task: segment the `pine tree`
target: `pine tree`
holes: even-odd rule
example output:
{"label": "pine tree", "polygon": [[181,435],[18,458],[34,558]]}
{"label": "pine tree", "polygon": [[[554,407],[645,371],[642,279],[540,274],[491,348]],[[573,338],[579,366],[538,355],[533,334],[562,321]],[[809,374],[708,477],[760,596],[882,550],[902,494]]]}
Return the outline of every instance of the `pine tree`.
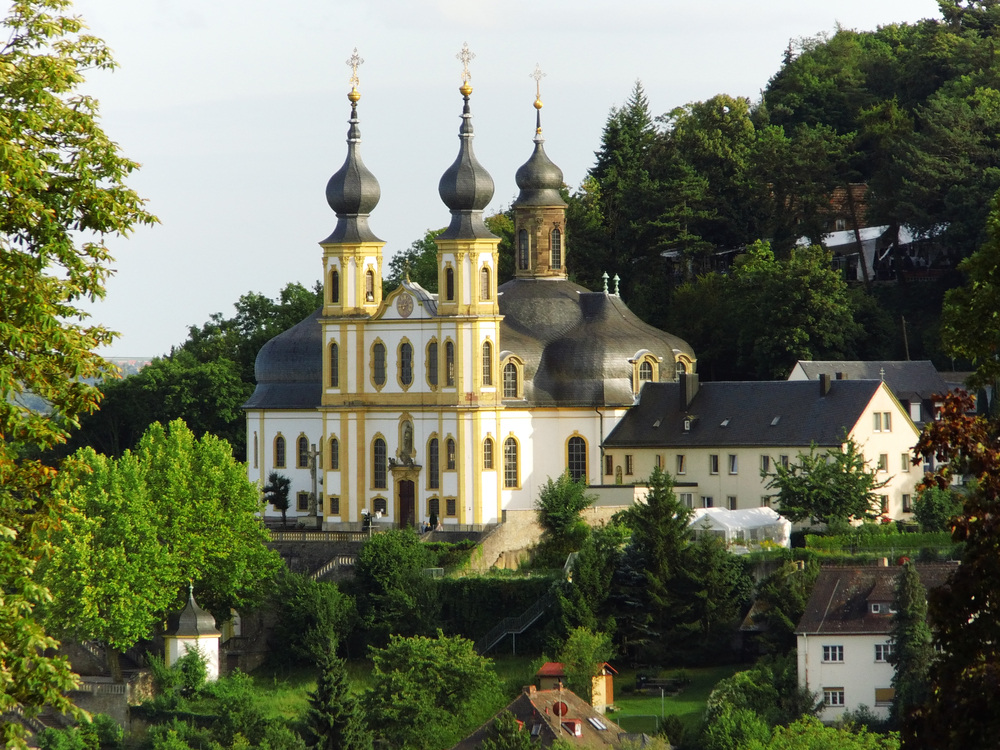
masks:
{"label": "pine tree", "polygon": [[890,714],[894,724],[899,725],[912,709],[925,701],[929,691],[929,670],[934,654],[931,642],[931,632],[927,623],[927,608],[926,591],[912,562],[907,560],[899,577],[894,602],[895,614],[892,621],[891,639],[893,650],[888,659],[895,668],[892,684],[895,694]]}
{"label": "pine tree", "polygon": [[372,750],[372,737],[368,731],[358,702],[350,692],[343,660],[328,652],[320,661],[320,674],[315,691],[309,693],[309,706],[306,716],[306,740],[310,747],[319,750]]}

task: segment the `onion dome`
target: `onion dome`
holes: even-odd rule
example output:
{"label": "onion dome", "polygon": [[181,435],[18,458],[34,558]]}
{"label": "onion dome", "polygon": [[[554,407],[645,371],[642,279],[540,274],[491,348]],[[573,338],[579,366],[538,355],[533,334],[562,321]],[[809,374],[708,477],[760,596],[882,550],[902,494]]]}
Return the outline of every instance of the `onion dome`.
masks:
{"label": "onion dome", "polygon": [[351,105],[350,125],[347,138],[348,152],[344,165],[329,179],[326,190],[327,201],[338,217],[337,227],[323,243],[381,241],[371,231],[368,225],[368,217],[380,200],[380,187],[378,181],[363,163],[360,153],[361,138],[357,108],[360,94],[355,86],[348,95]]}
{"label": "onion dome", "polygon": [[176,629],[172,634],[177,637],[193,637],[222,635],[216,627],[215,619],[209,612],[201,608],[196,602],[193,595],[193,586],[189,586],[189,598],[186,606],[179,616]]}
{"label": "onion dome", "polygon": [[439,184],[439,195],[452,214],[451,224],[439,238],[446,239],[470,239],[495,237],[483,224],[482,213],[494,195],[494,183],[491,176],[475,157],[472,146],[473,134],[472,118],[469,100],[473,88],[466,83],[459,89],[465,99],[459,136],[460,148],[457,158],[441,177]]}
{"label": "onion dome", "polygon": [[536,109],[536,133],[534,138],[535,148],[529,160],[518,169],[515,176],[516,184],[520,188],[520,192],[513,206],[567,206],[560,193],[564,184],[563,171],[549,159],[543,148],[544,140],[541,135],[540,111],[542,107],[541,99],[536,97],[534,105]]}

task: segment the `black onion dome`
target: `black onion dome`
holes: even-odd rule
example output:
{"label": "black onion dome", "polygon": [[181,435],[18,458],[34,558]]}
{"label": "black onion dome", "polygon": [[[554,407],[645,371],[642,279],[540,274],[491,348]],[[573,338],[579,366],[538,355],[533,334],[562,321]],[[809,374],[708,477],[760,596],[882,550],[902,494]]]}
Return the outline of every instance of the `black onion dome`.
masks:
{"label": "black onion dome", "polygon": [[368,228],[368,216],[380,200],[380,187],[378,181],[363,163],[360,153],[361,138],[356,100],[352,99],[352,109],[347,140],[348,152],[344,164],[329,180],[326,189],[327,201],[338,217],[337,228],[324,242],[362,241],[380,241]]}
{"label": "black onion dome", "polygon": [[439,183],[439,195],[452,214],[451,224],[441,237],[447,239],[493,237],[482,221],[482,213],[494,195],[494,181],[487,171],[476,159],[472,146],[473,132],[469,95],[463,92],[465,99],[459,136],[460,140],[460,150],[455,160],[442,176]]}
{"label": "black onion dome", "polygon": [[268,341],[260,350],[255,361],[255,377],[257,385],[249,400],[244,405],[244,409],[281,409],[314,408],[320,405],[321,399],[323,342],[320,321],[321,308],[304,320]]}
{"label": "black onion dome", "polygon": [[548,158],[542,145],[544,141],[539,134],[535,139],[535,148],[529,160],[517,170],[515,178],[520,194],[514,202],[515,206],[523,205],[532,206],[567,206],[560,193],[564,183],[563,171]]}
{"label": "black onion dome", "polygon": [[179,637],[192,637],[222,635],[216,627],[215,619],[209,612],[201,608],[196,602],[193,595],[193,591],[189,589],[189,598],[186,606],[177,619],[177,625],[172,635]]}

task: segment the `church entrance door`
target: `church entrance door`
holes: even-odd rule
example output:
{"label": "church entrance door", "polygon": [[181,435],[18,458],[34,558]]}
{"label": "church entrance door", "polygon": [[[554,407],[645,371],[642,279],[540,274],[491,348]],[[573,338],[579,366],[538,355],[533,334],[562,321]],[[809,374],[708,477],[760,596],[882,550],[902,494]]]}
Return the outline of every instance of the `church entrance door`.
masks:
{"label": "church entrance door", "polygon": [[412,527],[416,521],[415,502],[415,483],[411,480],[400,480],[397,486],[399,509],[399,522],[401,528]]}

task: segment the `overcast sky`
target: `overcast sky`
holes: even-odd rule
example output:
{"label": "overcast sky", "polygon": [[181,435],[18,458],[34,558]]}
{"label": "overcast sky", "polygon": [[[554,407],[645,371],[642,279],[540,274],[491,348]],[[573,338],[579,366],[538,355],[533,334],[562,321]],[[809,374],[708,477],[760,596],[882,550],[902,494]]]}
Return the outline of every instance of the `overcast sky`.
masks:
{"label": "overcast sky", "polygon": [[123,334],[105,353],[110,356],[162,355],[216,311],[231,317],[236,298],[251,290],[274,296],[289,281],[310,284],[322,275],[319,242],[331,232],[336,220],[325,200],[325,183],[344,161],[350,69],[344,64],[356,46],[365,63],[360,67],[362,154],[381,185],[382,197],[369,224],[386,243],[386,260],[430,229],[447,225],[448,213],[437,195],[438,180],[458,152],[461,68],[456,56],[465,41],[476,56],[471,65],[476,154],[495,180],[496,192],[489,210],[505,208],[515,196],[514,172],[531,154],[534,121],[532,72],[538,62],[542,70],[543,123],[547,154],[563,169],[567,184],[576,188],[591,165],[609,109],[622,104],[637,78],[643,82],[654,115],[720,93],[756,98],[778,67],[789,41],[842,27],[863,30],[938,15],[936,0],[718,0],[711,2],[664,0],[357,0],[285,0],[280,4],[255,0],[77,0],[76,11],[113,50],[120,67],[112,74],[91,74],[84,90],[100,99],[104,130],[143,168],[130,181],[162,223],[112,243],[117,272],[93,318]]}

